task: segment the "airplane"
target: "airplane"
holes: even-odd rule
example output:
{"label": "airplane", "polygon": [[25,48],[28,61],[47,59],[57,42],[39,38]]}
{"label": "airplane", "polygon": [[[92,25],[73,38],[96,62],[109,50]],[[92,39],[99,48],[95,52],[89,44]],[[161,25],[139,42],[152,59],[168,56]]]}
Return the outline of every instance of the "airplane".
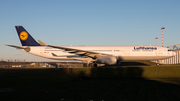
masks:
{"label": "airplane", "polygon": [[48,45],[43,42],[39,39],[38,42],[25,30],[23,26],[15,26],[17,32],[22,45],[23,46],[18,46],[5,44],[8,46],[14,47],[19,50],[30,53],[31,54],[46,58],[58,60],[76,60],[85,61],[88,63],[83,65],[85,67],[89,66],[90,67],[97,67],[97,63],[98,64],[115,65],[120,64],[122,60],[158,60],[168,58],[176,55],[176,53],[172,51],[165,47],[155,46],[141,46],[143,45],[137,46],[81,46],[60,46]]}

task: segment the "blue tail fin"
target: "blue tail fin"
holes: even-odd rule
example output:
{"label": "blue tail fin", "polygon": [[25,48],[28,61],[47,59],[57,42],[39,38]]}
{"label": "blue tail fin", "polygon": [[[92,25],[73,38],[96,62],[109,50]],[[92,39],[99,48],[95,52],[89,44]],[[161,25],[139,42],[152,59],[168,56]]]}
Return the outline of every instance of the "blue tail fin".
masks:
{"label": "blue tail fin", "polygon": [[24,46],[41,46],[39,43],[35,41],[33,37],[21,26],[15,26],[16,29],[20,40],[23,47]]}

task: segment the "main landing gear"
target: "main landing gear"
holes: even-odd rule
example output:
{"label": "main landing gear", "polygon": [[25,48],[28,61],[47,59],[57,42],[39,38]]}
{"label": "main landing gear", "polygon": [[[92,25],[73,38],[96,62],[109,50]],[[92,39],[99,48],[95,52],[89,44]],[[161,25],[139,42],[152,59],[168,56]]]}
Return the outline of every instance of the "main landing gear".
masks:
{"label": "main landing gear", "polygon": [[91,63],[87,64],[89,63],[85,63],[84,62],[83,67],[97,67],[97,63]]}

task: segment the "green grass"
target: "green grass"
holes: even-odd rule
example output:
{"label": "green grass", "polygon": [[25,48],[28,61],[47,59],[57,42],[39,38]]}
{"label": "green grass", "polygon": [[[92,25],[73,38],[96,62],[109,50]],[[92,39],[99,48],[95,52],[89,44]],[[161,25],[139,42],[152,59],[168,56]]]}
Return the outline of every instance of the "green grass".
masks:
{"label": "green grass", "polygon": [[78,76],[75,77],[64,72],[64,71],[52,69],[0,69],[0,87],[7,87],[11,86],[11,87],[31,85],[38,85],[49,83],[59,83],[77,80],[79,79],[77,77],[85,78],[101,79],[120,78],[134,78],[153,79],[180,79],[180,66],[171,66],[173,67],[168,66],[164,66],[144,67],[118,67],[112,66],[109,68],[72,68],[72,71],[75,76]]}
{"label": "green grass", "polygon": [[60,70],[50,69],[0,69],[0,87],[15,87],[22,86],[37,85],[41,85],[49,83],[55,83],[66,82],[76,80],[78,79]]}
{"label": "green grass", "polygon": [[121,64],[121,66],[149,66],[156,65],[156,63],[155,62],[147,61],[122,61]]}
{"label": "green grass", "polygon": [[145,78],[150,78],[165,79],[180,79],[180,66],[173,66],[175,67],[171,66],[166,67],[168,66],[158,66],[160,67],[156,66],[158,67],[153,67],[145,68],[147,67],[142,67],[144,71],[143,70],[142,77]]}
{"label": "green grass", "polygon": [[[44,101],[60,101],[63,99],[66,101],[91,101],[89,100],[98,101],[126,101],[124,100],[131,101],[146,101],[150,100],[155,101],[176,101],[180,100],[180,75],[179,77],[180,67],[177,66],[175,67],[158,66],[154,67],[117,67],[113,66],[110,68],[76,68],[72,69],[75,74],[80,76],[86,79],[80,79],[66,73],[61,69],[57,70],[53,69],[0,69],[0,101],[39,101],[37,100]],[[152,78],[155,79],[159,80],[152,80]],[[142,79],[136,79],[140,77]],[[164,78],[162,79],[158,79],[159,78]],[[128,79],[121,79],[126,78]]]}
{"label": "green grass", "polygon": [[137,78],[156,79],[180,79],[180,66],[176,66],[172,67],[163,66],[145,67],[121,67],[117,68],[112,66],[111,68],[74,68],[73,71],[75,74],[83,78]]}

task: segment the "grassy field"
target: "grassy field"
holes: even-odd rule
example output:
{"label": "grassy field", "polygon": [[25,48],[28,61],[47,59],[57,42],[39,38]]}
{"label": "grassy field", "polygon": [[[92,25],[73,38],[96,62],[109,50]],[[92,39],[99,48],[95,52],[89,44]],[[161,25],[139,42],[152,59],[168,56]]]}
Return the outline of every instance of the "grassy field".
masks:
{"label": "grassy field", "polygon": [[109,68],[73,68],[72,71],[77,75],[78,75],[83,78],[92,78],[96,79],[107,78],[135,78],[140,79],[138,78],[151,79],[179,79],[180,77],[180,66],[171,66],[173,67],[165,66],[160,66],[142,67],[144,66],[138,67],[127,67],[109,66]]}
{"label": "grassy field", "polygon": [[71,81],[76,80],[78,79],[60,70],[50,69],[0,69],[0,87],[7,87],[11,86],[16,87],[22,86],[35,85],[41,85],[49,83],[58,83]]}
{"label": "grassy field", "polygon": [[62,69],[0,69],[0,101],[5,101],[9,100],[18,101],[35,101],[39,100],[48,101],[152,101],[179,101],[180,99],[180,67],[176,66],[172,67],[163,66],[155,67],[117,67],[114,66],[106,68],[84,68]]}

